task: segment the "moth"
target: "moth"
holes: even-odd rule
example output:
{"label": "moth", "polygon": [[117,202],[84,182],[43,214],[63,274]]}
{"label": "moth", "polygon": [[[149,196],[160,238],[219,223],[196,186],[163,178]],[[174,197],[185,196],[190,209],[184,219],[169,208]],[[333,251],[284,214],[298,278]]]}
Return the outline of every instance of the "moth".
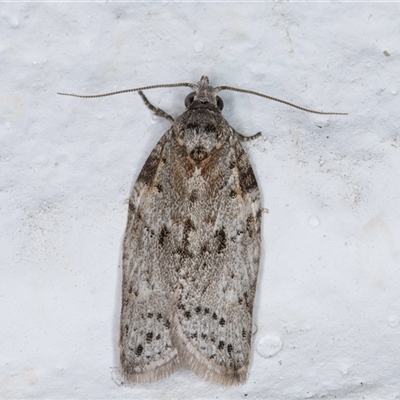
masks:
{"label": "moth", "polygon": [[[70,95],[80,97],[98,97],[133,91],[138,91],[144,102],[155,114],[171,122],[171,127],[161,138],[149,156],[138,177],[129,200],[128,219],[123,244],[123,257],[122,302],[119,339],[121,373],[127,382],[151,382],[167,377],[184,365],[204,379],[223,385],[235,385],[246,383],[251,352],[253,307],[261,253],[261,207],[260,192],[254,172],[241,142],[259,137],[261,133],[246,137],[234,130],[222,115],[223,101],[217,94],[224,89],[253,94],[281,102],[303,110],[323,114],[344,114],[313,111],[260,93],[226,86],[212,87],[204,75],[198,84],[185,83],[156,85],[93,96]],[[141,91],[148,89],[185,86],[194,90],[185,99],[186,110],[175,120],[167,113],[151,104]]]}

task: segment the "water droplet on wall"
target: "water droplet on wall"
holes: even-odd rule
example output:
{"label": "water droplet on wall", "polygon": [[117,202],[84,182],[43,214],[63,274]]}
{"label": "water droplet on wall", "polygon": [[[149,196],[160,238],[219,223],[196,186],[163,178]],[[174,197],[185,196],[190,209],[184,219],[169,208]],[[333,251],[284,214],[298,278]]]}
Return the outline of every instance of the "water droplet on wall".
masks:
{"label": "water droplet on wall", "polygon": [[389,326],[393,328],[397,327],[400,323],[400,320],[398,316],[394,315],[390,315],[387,319],[387,322]]}
{"label": "water droplet on wall", "polygon": [[316,227],[320,225],[320,220],[314,215],[310,217],[308,221],[309,225],[313,227]]}
{"label": "water droplet on wall", "polygon": [[204,48],[203,43],[200,42],[196,42],[194,45],[194,50],[197,54],[198,53],[202,52],[203,48]]}
{"label": "water droplet on wall", "polygon": [[283,347],[283,343],[281,339],[277,336],[275,335],[266,335],[260,339],[257,343],[256,348],[257,352],[263,357],[268,358],[273,356],[279,352],[282,348]]}

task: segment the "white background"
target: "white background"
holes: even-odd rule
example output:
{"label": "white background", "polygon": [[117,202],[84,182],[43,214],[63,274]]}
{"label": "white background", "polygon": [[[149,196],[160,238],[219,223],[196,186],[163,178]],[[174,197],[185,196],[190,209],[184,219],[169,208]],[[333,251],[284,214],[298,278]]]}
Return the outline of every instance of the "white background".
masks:
{"label": "white background", "polygon": [[[157,399],[178,398],[231,399],[400,399],[400,217],[399,104],[400,4],[393,3],[129,3],[103,2],[95,3],[0,3],[0,209],[1,213],[0,320],[0,398],[5,399]],[[229,85],[263,92],[307,107],[327,111],[346,111],[348,116],[319,116],[246,94],[220,92],[225,104],[224,115],[234,128],[247,136],[262,130],[263,138],[245,144],[261,189],[263,206],[270,211],[263,214],[263,255],[256,300],[252,363],[246,386],[226,388],[206,382],[184,369],[157,383],[126,387],[118,380],[118,329],[121,279],[120,256],[130,190],[149,153],[169,125],[168,121],[152,116],[136,93],[98,99],[81,99],[56,96],[57,90],[90,94],[160,83],[195,82],[205,73],[213,85]],[[148,90],[149,100],[175,117],[183,112],[187,88]],[[283,348],[274,355],[273,343],[281,339]]]}

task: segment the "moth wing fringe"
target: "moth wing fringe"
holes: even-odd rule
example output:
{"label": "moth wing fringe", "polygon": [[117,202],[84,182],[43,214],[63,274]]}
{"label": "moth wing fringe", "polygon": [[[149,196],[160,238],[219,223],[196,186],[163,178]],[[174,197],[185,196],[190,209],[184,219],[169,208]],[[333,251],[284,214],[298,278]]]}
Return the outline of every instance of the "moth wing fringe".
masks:
{"label": "moth wing fringe", "polygon": [[[122,366],[120,371],[123,378],[126,383],[150,383],[158,381],[168,377],[174,373],[183,366],[178,355],[175,351],[175,356],[165,363],[158,365],[153,365],[161,362],[156,362],[150,363],[143,368],[138,367],[134,368],[133,373],[129,373]],[[150,368],[155,368],[151,371]],[[141,369],[143,371],[138,371]]]}
{"label": "moth wing fringe", "polygon": [[174,344],[177,348],[178,352],[183,364],[187,365],[191,371],[201,378],[224,386],[243,385],[247,380],[248,363],[237,370],[233,370],[216,364],[199,352],[197,348],[191,343],[183,332],[177,317],[176,317],[174,322],[175,322],[172,339]]}

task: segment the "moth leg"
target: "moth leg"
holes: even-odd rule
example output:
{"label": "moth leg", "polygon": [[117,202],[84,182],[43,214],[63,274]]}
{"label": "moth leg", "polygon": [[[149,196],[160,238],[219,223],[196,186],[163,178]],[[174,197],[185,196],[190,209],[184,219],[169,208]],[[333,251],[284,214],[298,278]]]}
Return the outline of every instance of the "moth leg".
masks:
{"label": "moth leg", "polygon": [[154,114],[160,117],[162,117],[173,123],[174,123],[174,119],[171,116],[161,109],[156,107],[152,105],[143,93],[142,91],[138,91],[138,93],[141,97],[145,104],[150,110],[154,112]]}
{"label": "moth leg", "polygon": [[244,141],[248,141],[253,140],[261,136],[263,135],[261,134],[263,133],[259,132],[251,136],[245,136],[242,134],[236,131],[232,128],[232,130],[235,135],[239,140]]}

